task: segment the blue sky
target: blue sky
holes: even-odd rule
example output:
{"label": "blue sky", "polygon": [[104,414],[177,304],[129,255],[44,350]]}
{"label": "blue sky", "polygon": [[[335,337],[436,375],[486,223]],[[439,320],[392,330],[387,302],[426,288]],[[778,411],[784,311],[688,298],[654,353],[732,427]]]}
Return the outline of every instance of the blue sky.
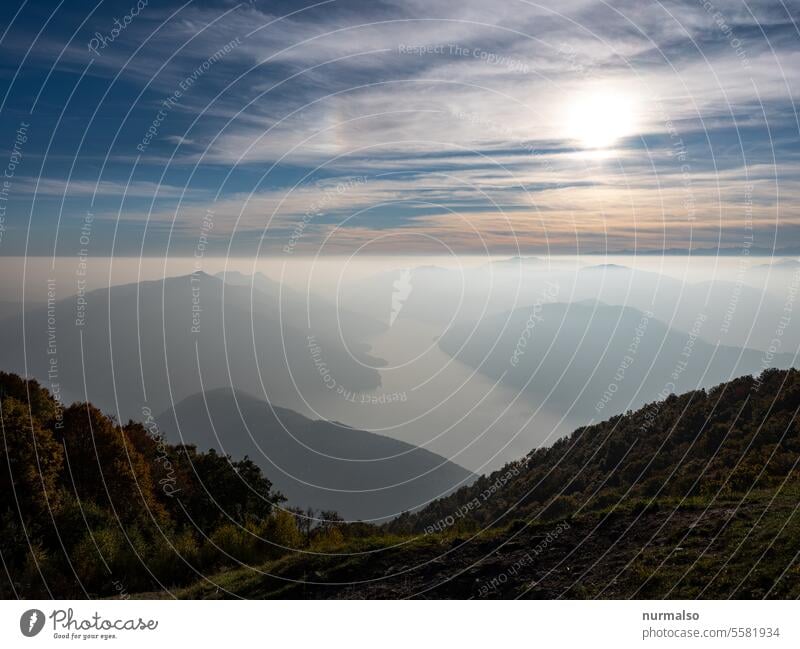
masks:
{"label": "blue sky", "polygon": [[7,200],[0,202],[0,255],[74,255],[81,249],[81,228],[92,213],[89,247],[94,255],[192,255],[202,235],[210,239],[209,255],[285,254],[287,242],[296,241],[291,254],[393,253],[398,252],[526,254],[694,246],[799,246],[800,123],[794,100],[800,92],[800,40],[798,2],[679,2],[566,0],[546,2],[452,0],[369,2],[170,2],[123,0],[103,3],[5,2],[0,10],[2,100],[0,125]]}

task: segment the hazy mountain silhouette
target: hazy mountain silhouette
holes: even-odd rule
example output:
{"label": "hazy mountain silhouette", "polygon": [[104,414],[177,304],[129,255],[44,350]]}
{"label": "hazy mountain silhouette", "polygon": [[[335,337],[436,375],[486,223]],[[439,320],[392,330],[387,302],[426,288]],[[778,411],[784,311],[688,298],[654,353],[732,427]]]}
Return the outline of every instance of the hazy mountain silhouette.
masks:
{"label": "hazy mountain silhouette", "polygon": [[[660,273],[636,269],[618,264],[599,264],[576,269],[534,258],[514,257],[460,269],[424,267],[412,269],[410,279],[411,291],[404,305],[402,316],[440,325],[443,330],[454,320],[478,322],[488,315],[503,313],[546,301],[570,303],[590,299],[652,312],[657,319],[680,331],[689,332],[700,314],[707,318],[699,336],[708,342],[764,350],[770,347],[784,312],[786,300],[790,299],[789,274],[793,266],[774,265],[768,287],[763,277],[764,269],[757,267],[710,281],[700,274],[688,274],[685,281]],[[401,274],[399,269],[396,273],[382,273],[363,280],[343,290],[343,302],[350,310],[362,312],[381,322],[388,318],[392,293],[391,282]],[[800,347],[800,329],[784,327],[782,334],[784,348]]]}
{"label": "hazy mountain silhouette", "polygon": [[309,320],[313,323],[325,323],[333,327],[332,332],[336,334],[336,328],[340,329],[346,344],[352,348],[362,348],[364,338],[384,331],[387,327],[379,319],[375,319],[340,308],[324,297],[314,293],[306,295],[286,285],[273,280],[260,272],[249,275],[234,271],[223,271],[214,275],[230,285],[248,288],[261,293],[276,305],[280,305],[280,309],[283,319],[296,325]]}
{"label": "hazy mountain silhouette", "polygon": [[752,267],[755,269],[765,269],[774,268],[772,269],[794,270],[800,267],[800,260],[792,258],[783,258],[771,262],[771,263],[762,264]]}
{"label": "hazy mountain silhouette", "polygon": [[[37,377],[49,387],[48,372],[55,361],[63,401],[88,400],[123,419],[141,418],[143,405],[156,412],[190,395],[205,390],[228,386],[251,391],[265,391],[273,402],[302,408],[298,392],[307,396],[329,391],[320,373],[320,362],[336,379],[337,383],[354,390],[369,390],[381,385],[378,372],[357,362],[359,358],[374,364],[356,344],[346,349],[330,320],[314,321],[292,308],[281,313],[276,297],[248,287],[231,285],[204,273],[116,286],[87,293],[82,312],[74,295],[56,303],[50,332],[46,306],[24,313],[25,343],[23,347],[23,316],[19,313],[0,322],[0,336],[9,343],[0,348],[0,363],[9,370]],[[354,340],[371,327],[363,318],[350,318],[343,327],[352,326]],[[309,351],[309,335],[320,350],[315,358]],[[82,316],[82,327],[75,323]]]}
{"label": "hazy mountain silhouette", "polygon": [[[655,317],[675,329],[685,332],[690,331],[701,314],[707,318],[699,336],[708,342],[767,350],[775,335],[775,331],[783,311],[783,301],[760,289],[744,284],[749,273],[743,272],[740,276],[732,275],[728,281],[717,279],[713,281],[683,281],[664,275],[617,265],[605,265],[582,269],[570,278],[557,279],[562,285],[561,302],[591,298],[615,305],[632,307],[644,311],[652,311]],[[785,345],[800,346],[800,332],[786,331]]]}
{"label": "hazy mountain silhouette", "polygon": [[[658,320],[632,308],[604,304],[594,301],[543,304],[536,310],[525,308],[487,318],[476,325],[470,322],[456,323],[439,340],[440,347],[449,354],[486,374],[518,389],[530,391],[562,411],[584,418],[606,417],[663,397],[667,394],[714,385],[740,375],[758,373],[767,367],[787,368],[792,366],[792,354],[778,354],[769,360],[761,351],[708,344],[699,337],[671,329]],[[698,330],[707,325],[698,321]]]}
{"label": "hazy mountain silhouette", "polygon": [[235,457],[249,456],[269,476],[276,488],[288,498],[290,504],[337,511],[349,520],[368,520],[394,516],[425,504],[471,481],[475,476],[465,469],[431,452],[394,439],[331,422],[309,419],[291,410],[275,407],[264,401],[240,391],[219,389],[185,399],[156,418],[171,441],[195,444],[202,450],[213,448]]}

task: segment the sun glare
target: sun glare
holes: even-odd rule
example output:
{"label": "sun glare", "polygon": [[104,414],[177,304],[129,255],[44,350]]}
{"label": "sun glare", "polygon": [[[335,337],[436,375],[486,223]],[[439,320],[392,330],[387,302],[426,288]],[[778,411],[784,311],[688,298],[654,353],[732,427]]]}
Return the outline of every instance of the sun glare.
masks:
{"label": "sun glare", "polygon": [[580,95],[573,99],[568,106],[566,116],[566,135],[584,149],[603,149],[613,146],[618,140],[635,132],[636,111],[633,99],[624,93],[606,92],[595,92]]}

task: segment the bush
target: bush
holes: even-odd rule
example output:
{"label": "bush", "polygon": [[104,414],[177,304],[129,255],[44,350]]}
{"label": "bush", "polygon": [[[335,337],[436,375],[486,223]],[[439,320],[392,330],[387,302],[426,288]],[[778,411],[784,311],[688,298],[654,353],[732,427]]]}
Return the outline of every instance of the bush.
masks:
{"label": "bush", "polygon": [[272,553],[275,557],[283,555],[289,551],[302,547],[303,543],[303,538],[297,525],[296,517],[291,513],[285,510],[276,508],[272,514],[265,522],[262,528],[262,535],[265,539],[273,544],[272,549]]}
{"label": "bush", "polygon": [[209,540],[204,544],[201,556],[204,565],[219,565],[243,563],[248,564],[256,563],[259,559],[258,552],[258,538],[254,529],[228,523],[220,526],[212,533]]}

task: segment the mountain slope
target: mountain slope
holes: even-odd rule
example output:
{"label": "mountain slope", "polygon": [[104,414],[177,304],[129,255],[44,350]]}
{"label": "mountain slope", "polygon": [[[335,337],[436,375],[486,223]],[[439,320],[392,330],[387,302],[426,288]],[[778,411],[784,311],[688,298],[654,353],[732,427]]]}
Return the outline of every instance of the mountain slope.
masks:
{"label": "mountain slope", "polygon": [[322,360],[337,382],[353,390],[367,390],[380,386],[380,376],[366,352],[346,348],[328,320],[309,322],[293,310],[281,320],[280,305],[273,296],[242,286],[232,286],[204,273],[117,286],[89,292],[79,300],[73,296],[56,302],[51,315],[45,306],[0,321],[0,337],[8,343],[0,347],[0,367],[46,381],[54,361],[58,369],[54,379],[65,402],[88,400],[122,420],[142,418],[143,406],[158,413],[171,404],[203,390],[227,386],[243,389],[258,386],[268,392],[271,401],[298,408],[304,405],[298,394],[312,396],[329,392],[309,350],[308,336],[314,336]]}
{"label": "mountain slope", "polygon": [[337,511],[348,520],[372,520],[395,516],[442,496],[475,478],[470,472],[438,455],[394,439],[331,422],[309,419],[293,411],[276,407],[240,391],[220,389],[188,397],[156,419],[172,441],[193,444],[204,450],[214,448],[234,457],[248,456],[257,463],[292,504]]}
{"label": "mountain slope", "polygon": [[551,514],[614,504],[620,497],[710,497],[779,485],[786,478],[797,481],[800,456],[800,423],[796,417],[800,402],[800,372],[794,369],[786,371],[768,370],[757,379],[747,376],[704,390],[675,395],[598,424],[583,427],[547,448],[533,450],[527,457],[477,481],[471,486],[436,502],[413,517],[413,529],[419,531],[478,495],[512,467],[518,472],[499,493],[471,517],[478,523],[489,523],[496,517],[535,514],[548,510]]}
{"label": "mountain slope", "polygon": [[259,598],[423,597],[460,598],[502,597],[797,598],[800,594],[798,555],[800,479],[800,371],[772,371],[755,378],[746,376],[708,390],[673,396],[631,413],[579,430],[547,449],[540,449],[414,514],[402,517],[385,527],[386,536],[339,548],[335,555],[291,555],[260,567],[261,572],[238,570],[222,573],[177,593],[180,597],[235,596]]}
{"label": "mountain slope", "polygon": [[386,329],[385,325],[362,314],[357,314],[342,308],[338,308],[336,304],[317,294],[305,295],[286,285],[270,279],[262,273],[258,272],[248,275],[235,271],[223,271],[214,275],[229,285],[252,289],[257,296],[258,292],[280,308],[283,320],[294,323],[309,321],[313,323],[336,323],[347,346],[359,348],[363,343],[364,338],[378,334]]}
{"label": "mountain slope", "polygon": [[698,336],[708,323],[699,317],[690,333],[675,331],[654,317],[631,308],[586,301],[569,303],[543,303],[536,309],[518,309],[512,312],[485,318],[476,325],[470,322],[457,322],[439,340],[440,347],[451,356],[506,384],[536,395],[555,407],[585,420],[603,418],[665,396],[670,393],[710,386],[747,373],[758,373],[767,367],[788,368],[793,362],[792,354],[776,354],[769,358],[761,351],[709,344]]}

